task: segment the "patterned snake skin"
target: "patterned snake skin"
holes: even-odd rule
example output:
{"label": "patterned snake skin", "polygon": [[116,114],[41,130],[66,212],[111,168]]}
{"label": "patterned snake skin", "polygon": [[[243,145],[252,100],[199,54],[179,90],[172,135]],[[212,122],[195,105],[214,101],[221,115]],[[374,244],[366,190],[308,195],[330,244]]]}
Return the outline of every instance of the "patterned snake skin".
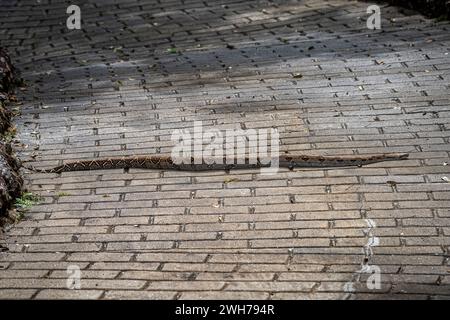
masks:
{"label": "patterned snake skin", "polygon": [[[74,161],[49,169],[38,169],[30,167],[25,168],[36,172],[49,173],[58,173],[72,171],[94,170],[128,168],[161,169],[191,171],[222,170],[270,167],[270,163],[263,162],[260,158],[254,159],[245,158],[239,159],[241,163],[231,164],[224,158],[222,164],[218,163],[209,164],[206,160],[190,159],[190,163],[186,163],[176,164],[170,156],[154,155],[156,156],[145,156],[114,158],[107,158],[103,159]],[[279,167],[286,167],[290,169],[298,167],[331,167],[360,166],[376,162],[407,159],[408,153],[392,153],[390,154],[385,154],[362,156],[322,156],[300,155],[283,155],[279,157]]]}

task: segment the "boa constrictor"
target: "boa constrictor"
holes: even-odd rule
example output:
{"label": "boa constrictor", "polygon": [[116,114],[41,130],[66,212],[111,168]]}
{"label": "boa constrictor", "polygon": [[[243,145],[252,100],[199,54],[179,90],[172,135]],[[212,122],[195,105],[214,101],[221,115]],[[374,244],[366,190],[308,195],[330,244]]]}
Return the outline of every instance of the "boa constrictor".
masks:
{"label": "boa constrictor", "polygon": [[[258,158],[241,158],[238,163],[229,164],[229,159],[224,158],[222,163],[209,163],[207,160],[190,158],[190,162],[178,164],[169,156],[153,155],[151,156],[143,156],[129,157],[74,161],[49,169],[39,169],[31,167],[25,167],[28,169],[36,172],[47,173],[58,173],[72,171],[94,170],[128,168],[161,169],[191,171],[222,170],[271,167],[271,163]],[[383,161],[400,160],[408,158],[408,153],[388,153],[386,154],[371,155],[333,156],[291,155],[282,155],[278,158],[278,162],[279,167],[285,167],[291,169],[298,167],[332,167],[359,166]]]}

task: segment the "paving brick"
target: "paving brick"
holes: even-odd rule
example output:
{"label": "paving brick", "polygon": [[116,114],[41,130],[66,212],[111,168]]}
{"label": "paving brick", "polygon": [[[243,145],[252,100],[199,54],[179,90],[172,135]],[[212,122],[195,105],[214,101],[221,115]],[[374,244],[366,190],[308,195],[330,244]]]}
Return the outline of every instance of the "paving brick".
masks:
{"label": "paving brick", "polygon": [[173,241],[147,241],[145,242],[112,242],[107,244],[106,250],[110,251],[121,252],[137,252],[154,249],[169,249],[174,246]]}
{"label": "paving brick", "polygon": [[214,254],[209,261],[211,262],[218,263],[222,262],[227,263],[251,263],[249,264],[258,263],[284,263],[287,259],[287,255],[285,254],[244,254]]}
{"label": "paving brick", "polygon": [[278,292],[271,295],[271,299],[276,300],[339,300],[343,298],[343,295],[340,293],[320,293],[316,292],[312,293],[305,293],[297,292],[293,293],[285,292]]}
{"label": "paving brick", "polygon": [[54,289],[46,289],[41,291],[36,295],[36,299],[43,299],[47,300],[48,299],[56,300],[63,299],[61,300],[84,299],[82,300],[89,299],[97,299],[101,297],[104,291],[98,290],[72,290],[64,289],[66,290]]}
{"label": "paving brick", "polygon": [[187,253],[177,253],[163,252],[161,253],[146,253],[138,254],[136,258],[138,262],[139,261],[154,262],[182,262],[187,263],[203,262],[207,258],[207,254]]}
{"label": "paving brick", "polygon": [[52,244],[48,243],[46,244],[33,244],[28,246],[28,252],[82,252],[86,252],[101,251],[101,244],[89,243],[78,243],[56,244]]}
{"label": "paving brick", "polygon": [[200,291],[209,291],[220,290],[224,287],[225,283],[218,281],[201,281],[196,280],[192,281],[155,281],[151,282],[147,288],[147,290],[164,291],[168,290],[185,291],[193,290]]}
{"label": "paving brick", "polygon": [[260,292],[235,292],[217,291],[205,292],[189,291],[185,291],[181,293],[180,300],[190,300],[194,299],[207,300],[264,300],[268,299],[269,295],[268,293]]}
{"label": "paving brick", "polygon": [[257,291],[274,292],[272,291],[281,292],[286,291],[305,292],[309,292],[315,284],[314,282],[298,282],[294,281],[286,282],[260,282],[246,281],[244,282],[230,282],[224,290],[231,291]]}
{"label": "paving brick", "polygon": [[2,300],[11,299],[30,299],[36,294],[37,290],[29,289],[0,289],[0,297]]}
{"label": "paving brick", "polygon": [[435,284],[431,285],[421,284],[399,284],[394,286],[393,287],[392,292],[395,293],[419,294],[440,294],[444,295],[449,296],[449,285],[439,285]]}
{"label": "paving brick", "polygon": [[66,259],[69,261],[75,261],[98,262],[115,261],[119,262],[124,261],[130,261],[132,254],[130,253],[114,253],[98,252],[96,253],[76,253],[70,254],[68,258]]}
{"label": "paving brick", "polygon": [[[82,269],[81,274],[82,279],[112,279],[116,278],[119,273],[119,271],[104,270],[83,270]],[[65,271],[59,270],[55,270],[47,277],[52,278],[62,278],[67,279],[68,275],[69,274]]]}
{"label": "paving brick", "polygon": [[[14,262],[14,263],[11,267],[11,269],[25,270],[47,270],[47,272],[50,270],[67,270],[68,266],[72,265],[75,263],[71,262],[59,261],[61,262]],[[81,269],[83,269],[87,267],[89,263],[87,262],[77,262],[76,265]]]}
{"label": "paving brick", "polygon": [[118,270],[122,271],[131,270],[155,270],[159,267],[159,263],[148,263],[126,262],[94,262],[90,267],[90,269],[95,270]]}
{"label": "paving brick", "polygon": [[63,253],[53,252],[51,253],[0,253],[0,261],[8,261],[12,262],[19,261],[17,262],[32,261],[59,261],[66,255]]}
{"label": "paving brick", "polygon": [[105,293],[103,298],[106,299],[120,300],[124,299],[129,300],[159,300],[163,299],[166,300],[175,299],[176,292],[172,291],[149,291],[119,290],[115,290],[111,291],[108,291]]}
{"label": "paving brick", "polygon": [[120,273],[120,279],[134,279],[143,280],[160,281],[165,280],[163,281],[178,280],[190,280],[195,273],[191,272],[165,271],[131,270],[133,271],[124,271]]}
{"label": "paving brick", "polygon": [[45,227],[39,228],[39,234],[45,235],[56,234],[91,234],[106,233],[108,229],[106,226],[99,227],[89,226],[76,226],[72,227],[55,227],[47,228]]}

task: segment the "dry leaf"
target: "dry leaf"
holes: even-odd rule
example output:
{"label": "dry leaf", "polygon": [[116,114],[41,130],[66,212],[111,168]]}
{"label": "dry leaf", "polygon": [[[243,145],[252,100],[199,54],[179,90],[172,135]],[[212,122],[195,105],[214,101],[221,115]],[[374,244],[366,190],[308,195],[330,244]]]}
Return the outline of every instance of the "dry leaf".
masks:
{"label": "dry leaf", "polygon": [[225,184],[231,183],[232,182],[236,182],[240,180],[236,178],[226,178],[224,181]]}

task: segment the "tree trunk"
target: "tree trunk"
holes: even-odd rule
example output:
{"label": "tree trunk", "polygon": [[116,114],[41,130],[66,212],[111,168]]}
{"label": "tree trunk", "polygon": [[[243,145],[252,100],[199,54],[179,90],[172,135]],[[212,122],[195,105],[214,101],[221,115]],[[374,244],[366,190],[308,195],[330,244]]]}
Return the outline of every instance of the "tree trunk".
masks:
{"label": "tree trunk", "polygon": [[18,173],[20,166],[20,162],[13,155],[11,146],[4,138],[4,134],[10,126],[10,112],[5,108],[5,104],[13,90],[15,81],[14,72],[10,59],[5,50],[0,47],[0,134],[1,138],[0,143],[0,218],[6,216],[9,208],[16,197],[20,195],[23,180]]}

